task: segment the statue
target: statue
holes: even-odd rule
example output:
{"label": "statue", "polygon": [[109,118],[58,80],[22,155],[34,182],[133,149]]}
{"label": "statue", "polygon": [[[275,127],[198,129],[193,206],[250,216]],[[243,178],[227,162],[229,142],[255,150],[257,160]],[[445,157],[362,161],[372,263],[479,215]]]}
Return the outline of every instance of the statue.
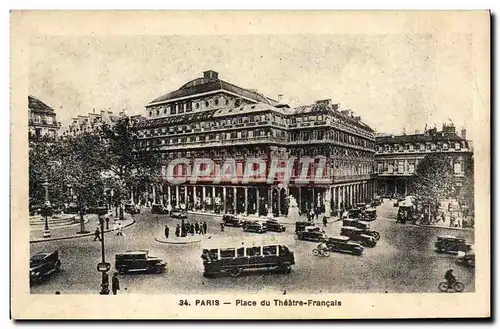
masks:
{"label": "statue", "polygon": [[300,218],[298,206],[297,202],[293,195],[289,195],[288,198],[289,202],[288,203],[288,215],[287,217],[292,220],[300,221]]}

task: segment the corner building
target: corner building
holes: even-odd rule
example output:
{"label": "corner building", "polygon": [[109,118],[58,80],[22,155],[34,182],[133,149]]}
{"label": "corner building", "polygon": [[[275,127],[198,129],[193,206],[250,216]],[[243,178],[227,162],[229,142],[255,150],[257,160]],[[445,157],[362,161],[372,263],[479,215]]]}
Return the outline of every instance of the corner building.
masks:
{"label": "corner building", "polygon": [[[174,175],[188,177],[187,181],[179,185],[169,184],[167,180],[158,188],[153,185],[148,192],[153,202],[177,206],[181,203],[188,205],[189,209],[262,216],[287,216],[292,195],[302,213],[314,211],[332,215],[357,203],[370,201],[375,191],[374,169],[375,141],[374,131],[348,110],[340,111],[339,105],[327,100],[318,101],[313,104],[294,108],[252,90],[245,89],[219,79],[217,71],[206,71],[203,76],[188,82],[180,88],[154,100],[146,106],[146,120],[139,123],[139,147],[146,151],[153,148],[155,152],[161,152],[164,164],[163,173],[172,159],[185,158],[191,159],[191,165],[179,165],[174,168]],[[267,181],[271,160],[278,158],[286,161],[291,157],[297,157],[289,181],[285,184],[277,174],[272,184]],[[198,178],[196,184],[189,184],[195,158],[209,158],[215,162],[215,168],[209,176]],[[245,182],[243,176],[247,158],[260,158],[267,163],[266,172]],[[218,182],[222,165],[227,157],[236,160],[237,183],[228,176],[224,177]],[[306,156],[316,159],[308,168],[308,183],[298,181],[302,169],[298,161]],[[322,157],[325,164],[322,178],[329,178],[324,183],[312,180]]]}

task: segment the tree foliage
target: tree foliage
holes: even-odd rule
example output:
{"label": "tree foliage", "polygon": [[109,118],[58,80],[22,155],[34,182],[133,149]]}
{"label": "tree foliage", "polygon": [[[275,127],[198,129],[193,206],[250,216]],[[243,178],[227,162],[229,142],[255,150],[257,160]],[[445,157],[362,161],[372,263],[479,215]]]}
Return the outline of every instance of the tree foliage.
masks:
{"label": "tree foliage", "polygon": [[420,200],[428,204],[436,204],[441,200],[448,198],[454,193],[454,183],[453,170],[448,157],[437,154],[429,154],[421,161],[419,163],[416,170],[416,175],[417,177],[415,183],[417,194]]}

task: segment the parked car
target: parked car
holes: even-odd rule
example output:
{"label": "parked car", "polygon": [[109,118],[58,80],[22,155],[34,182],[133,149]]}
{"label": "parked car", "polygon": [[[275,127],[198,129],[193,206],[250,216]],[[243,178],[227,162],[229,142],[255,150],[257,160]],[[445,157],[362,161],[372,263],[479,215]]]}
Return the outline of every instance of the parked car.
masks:
{"label": "parked car", "polygon": [[61,262],[59,258],[59,254],[57,250],[51,252],[41,252],[34,255],[30,258],[30,284],[40,282],[44,280],[56,272],[60,270]]}
{"label": "parked car", "polygon": [[351,227],[345,226],[341,228],[340,236],[345,236],[350,238],[350,240],[360,243],[362,246],[371,247],[369,248],[375,247],[377,242],[373,236],[369,235],[363,233],[363,230],[355,227]]}
{"label": "parked car", "polygon": [[361,219],[362,219],[366,221],[372,221],[377,219],[376,209],[374,208],[367,208],[362,214]]}
{"label": "parked car", "polygon": [[263,233],[267,232],[267,227],[265,222],[257,221],[245,221],[243,224],[243,231],[248,232]]}
{"label": "parked car", "polygon": [[162,259],[153,256],[149,256],[148,251],[141,250],[137,251],[128,251],[121,253],[115,254],[115,268],[120,274],[124,274],[132,272],[162,273],[165,269],[166,263],[162,261]]}
{"label": "parked car", "polygon": [[168,214],[168,208],[160,204],[153,204],[151,207],[151,213],[154,214]]}
{"label": "parked car", "polygon": [[325,241],[329,251],[333,252],[350,253],[358,256],[362,255],[364,248],[358,243],[351,241],[349,237],[341,236],[335,237],[330,237]]}
{"label": "parked car", "polygon": [[451,253],[466,252],[470,251],[472,248],[472,246],[466,242],[465,238],[453,236],[438,236],[435,244],[435,248],[437,252]]}
{"label": "parked car", "polygon": [[225,226],[228,226],[239,227],[243,226],[243,220],[233,215],[224,215],[222,218],[222,220]]}
{"label": "parked car", "polygon": [[471,248],[471,249],[465,252],[463,251],[459,251],[457,254],[457,262],[460,264],[467,265],[465,266],[475,267],[475,251],[472,245]]}
{"label": "parked car", "polygon": [[312,226],[314,226],[314,224],[310,222],[296,222],[295,229],[295,233],[297,233],[301,231],[304,231],[307,227]]}
{"label": "parked car", "polygon": [[43,208],[43,204],[30,204],[29,207],[29,215],[32,216],[36,215],[40,213],[42,208]]}
{"label": "parked car", "polygon": [[345,219],[342,221],[342,225],[348,227],[354,227],[362,230],[364,235],[365,234],[366,234],[374,237],[377,242],[380,238],[380,236],[379,232],[375,231],[376,230],[371,229],[370,224],[366,222],[354,219]]}
{"label": "parked car", "polygon": [[79,214],[79,209],[80,211],[78,204],[75,202],[70,202],[66,208],[65,212],[68,214]]}
{"label": "parked car", "polygon": [[306,227],[306,229],[302,231],[297,232],[297,238],[300,240],[319,242],[325,241],[327,238],[326,234],[318,227]]}
{"label": "parked car", "polygon": [[353,208],[349,210],[348,211],[348,218],[352,218],[356,219],[361,217],[362,211],[361,209],[357,208]]}
{"label": "parked car", "polygon": [[130,214],[139,214],[140,212],[140,208],[136,205],[132,203],[129,203],[124,205],[124,211]]}
{"label": "parked car", "polygon": [[177,209],[175,209],[170,212],[170,216],[171,218],[182,219],[187,219],[187,212],[183,210]]}
{"label": "parked car", "polygon": [[284,225],[279,223],[277,220],[267,220],[266,223],[267,229],[268,231],[279,232],[284,232],[286,229]]}

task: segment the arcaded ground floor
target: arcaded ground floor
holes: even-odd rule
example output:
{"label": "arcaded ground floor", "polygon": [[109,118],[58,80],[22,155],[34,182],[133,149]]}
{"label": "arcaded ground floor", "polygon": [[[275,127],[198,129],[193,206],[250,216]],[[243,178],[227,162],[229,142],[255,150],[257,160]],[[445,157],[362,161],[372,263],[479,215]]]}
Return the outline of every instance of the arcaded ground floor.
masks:
{"label": "arcaded ground floor", "polygon": [[279,217],[288,215],[290,211],[297,211],[301,213],[323,213],[328,216],[334,215],[338,212],[349,208],[358,203],[366,203],[372,201],[375,191],[375,180],[365,180],[324,186],[298,185],[290,185],[286,186],[278,185],[219,185],[165,185],[159,189],[152,186],[149,190],[141,193],[131,194],[131,199],[136,203],[154,203],[174,207],[186,208],[190,210],[197,210],[212,211],[218,213],[226,213],[264,216],[269,215]]}

